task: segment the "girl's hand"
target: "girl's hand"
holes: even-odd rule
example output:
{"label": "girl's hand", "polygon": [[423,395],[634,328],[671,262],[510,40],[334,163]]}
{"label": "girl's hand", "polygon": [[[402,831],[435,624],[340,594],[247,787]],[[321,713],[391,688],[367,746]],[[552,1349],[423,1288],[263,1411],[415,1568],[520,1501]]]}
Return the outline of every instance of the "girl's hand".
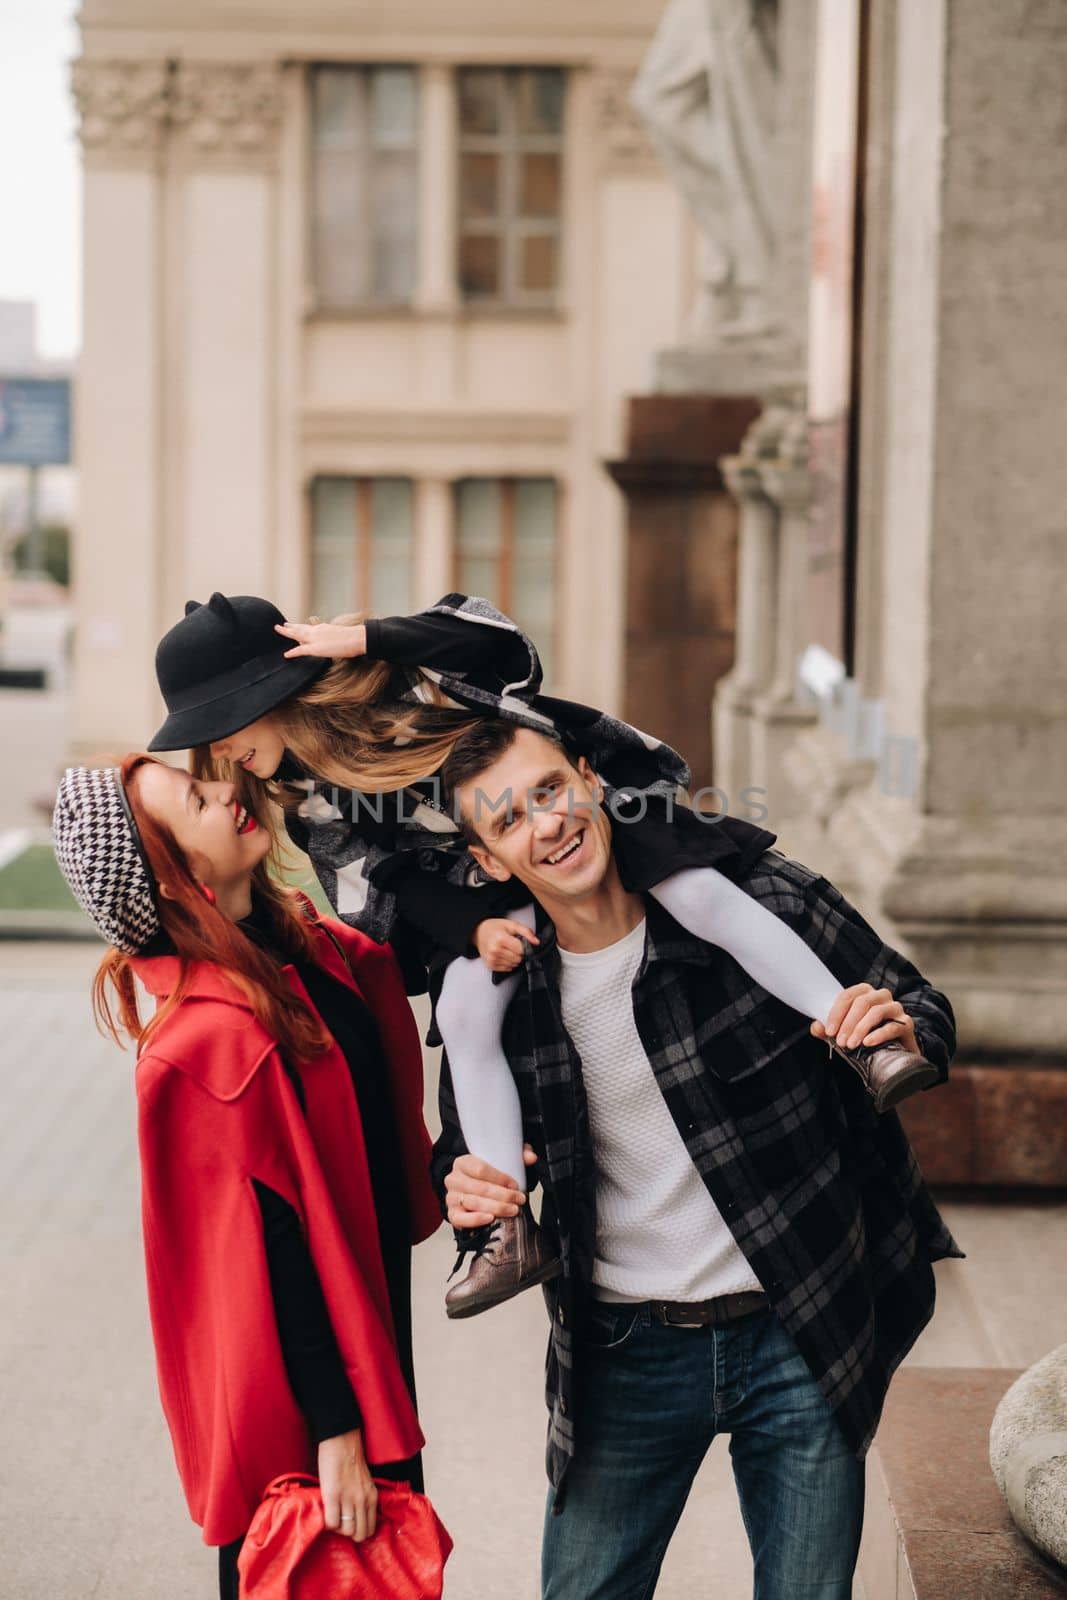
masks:
{"label": "girl's hand", "polygon": [[377,1523],[378,1492],[365,1458],[361,1430],[357,1429],[325,1440],[318,1445],[318,1469],[326,1526],[357,1542],[373,1536]]}
{"label": "girl's hand", "polygon": [[339,660],[358,657],[366,654],[366,629],[363,624],[347,625],[328,623],[287,623],[275,625],[275,631],[296,642],[295,646],[285,651],[286,658],[311,657]]}
{"label": "girl's hand", "polygon": [[492,971],[508,972],[518,967],[523,960],[522,939],[537,947],[539,941],[533,932],[522,923],[503,918],[487,918],[477,925],[473,936],[475,945],[481,958]]}

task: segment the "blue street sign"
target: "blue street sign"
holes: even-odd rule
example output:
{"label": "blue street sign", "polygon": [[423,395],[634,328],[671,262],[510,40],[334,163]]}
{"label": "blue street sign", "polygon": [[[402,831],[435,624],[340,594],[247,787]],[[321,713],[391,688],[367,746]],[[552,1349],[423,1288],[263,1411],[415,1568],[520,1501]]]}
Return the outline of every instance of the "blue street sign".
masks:
{"label": "blue street sign", "polygon": [[0,464],[32,467],[69,464],[71,457],[71,385],[68,379],[0,378]]}

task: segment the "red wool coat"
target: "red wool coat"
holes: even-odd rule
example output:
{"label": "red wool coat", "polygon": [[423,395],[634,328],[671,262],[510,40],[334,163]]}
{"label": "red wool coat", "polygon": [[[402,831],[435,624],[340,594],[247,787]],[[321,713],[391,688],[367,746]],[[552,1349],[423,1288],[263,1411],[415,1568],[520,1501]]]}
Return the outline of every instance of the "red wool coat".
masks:
{"label": "red wool coat", "polygon": [[[279,1474],[315,1470],[314,1450],[287,1381],[274,1312],[254,1177],[292,1204],[301,1219],[342,1357],[362,1412],[367,1459],[382,1462],[408,1458],[425,1443],[398,1362],[358,1107],[347,1062],[338,1047],[299,1066],[308,1104],[303,1112],[275,1045],[232,982],[217,967],[194,966],[189,995],[151,1037],[136,1070],[144,1238],[150,1310],[161,1396],[190,1513],[211,1546],[243,1536],[266,1486]],[[319,964],[363,996],[377,1023],[392,1084],[415,1243],[434,1232],[442,1218],[429,1178],[430,1141],[423,1119],[423,1081],[419,1038],[392,950],[331,919],[330,928],[348,955],[355,983],[327,935],[316,928]],[[136,974],[159,1001],[172,994],[180,972],[177,957],[136,959]],[[285,968],[290,984],[308,1000],[294,968]]]}

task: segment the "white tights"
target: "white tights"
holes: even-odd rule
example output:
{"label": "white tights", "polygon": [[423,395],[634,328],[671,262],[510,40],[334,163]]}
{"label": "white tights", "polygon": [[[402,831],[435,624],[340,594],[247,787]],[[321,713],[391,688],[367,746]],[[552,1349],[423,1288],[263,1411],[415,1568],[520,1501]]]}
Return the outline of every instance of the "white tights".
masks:
{"label": "white tights", "polygon": [[[501,1043],[502,1020],[519,983],[520,971],[508,975],[498,984],[480,956],[454,959],[446,971],[435,1014],[449,1062],[458,1117],[468,1150],[515,1179],[521,1190],[526,1190],[521,1111],[518,1094]],[[535,928],[534,909],[531,903],[510,914],[509,918]]]}
{"label": "white tights", "polygon": [[[437,1018],[449,1062],[459,1121],[469,1150],[526,1187],[520,1105],[501,1042],[502,1020],[518,984],[518,972],[496,985],[481,957],[455,959],[447,969],[437,1008]],[[792,929],[714,868],[690,868],[675,873],[649,890],[677,922],[696,936],[727,951],[762,988],[810,1019],[824,1021],[842,987],[825,965]],[[532,904],[511,915],[531,928],[535,927]]]}

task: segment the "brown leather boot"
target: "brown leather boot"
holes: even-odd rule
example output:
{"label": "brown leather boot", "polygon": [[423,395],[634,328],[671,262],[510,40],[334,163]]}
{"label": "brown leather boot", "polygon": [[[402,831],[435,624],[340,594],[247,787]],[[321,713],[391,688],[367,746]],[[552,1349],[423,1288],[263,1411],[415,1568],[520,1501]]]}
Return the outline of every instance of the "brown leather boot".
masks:
{"label": "brown leather boot", "polygon": [[453,1273],[458,1269],[465,1254],[473,1251],[474,1259],[465,1278],[445,1293],[446,1313],[452,1319],[470,1317],[508,1300],[528,1288],[554,1278],[561,1270],[561,1260],[549,1249],[544,1235],[531,1216],[527,1205],[514,1217],[501,1218],[481,1229],[472,1230],[473,1236],[461,1249]]}
{"label": "brown leather boot", "polygon": [[940,1076],[936,1068],[922,1056],[909,1050],[901,1044],[890,1042],[871,1047],[861,1045],[853,1049],[846,1049],[828,1040],[831,1055],[836,1053],[858,1074],[878,1113],[883,1113],[918,1091],[928,1088],[938,1081]]}

